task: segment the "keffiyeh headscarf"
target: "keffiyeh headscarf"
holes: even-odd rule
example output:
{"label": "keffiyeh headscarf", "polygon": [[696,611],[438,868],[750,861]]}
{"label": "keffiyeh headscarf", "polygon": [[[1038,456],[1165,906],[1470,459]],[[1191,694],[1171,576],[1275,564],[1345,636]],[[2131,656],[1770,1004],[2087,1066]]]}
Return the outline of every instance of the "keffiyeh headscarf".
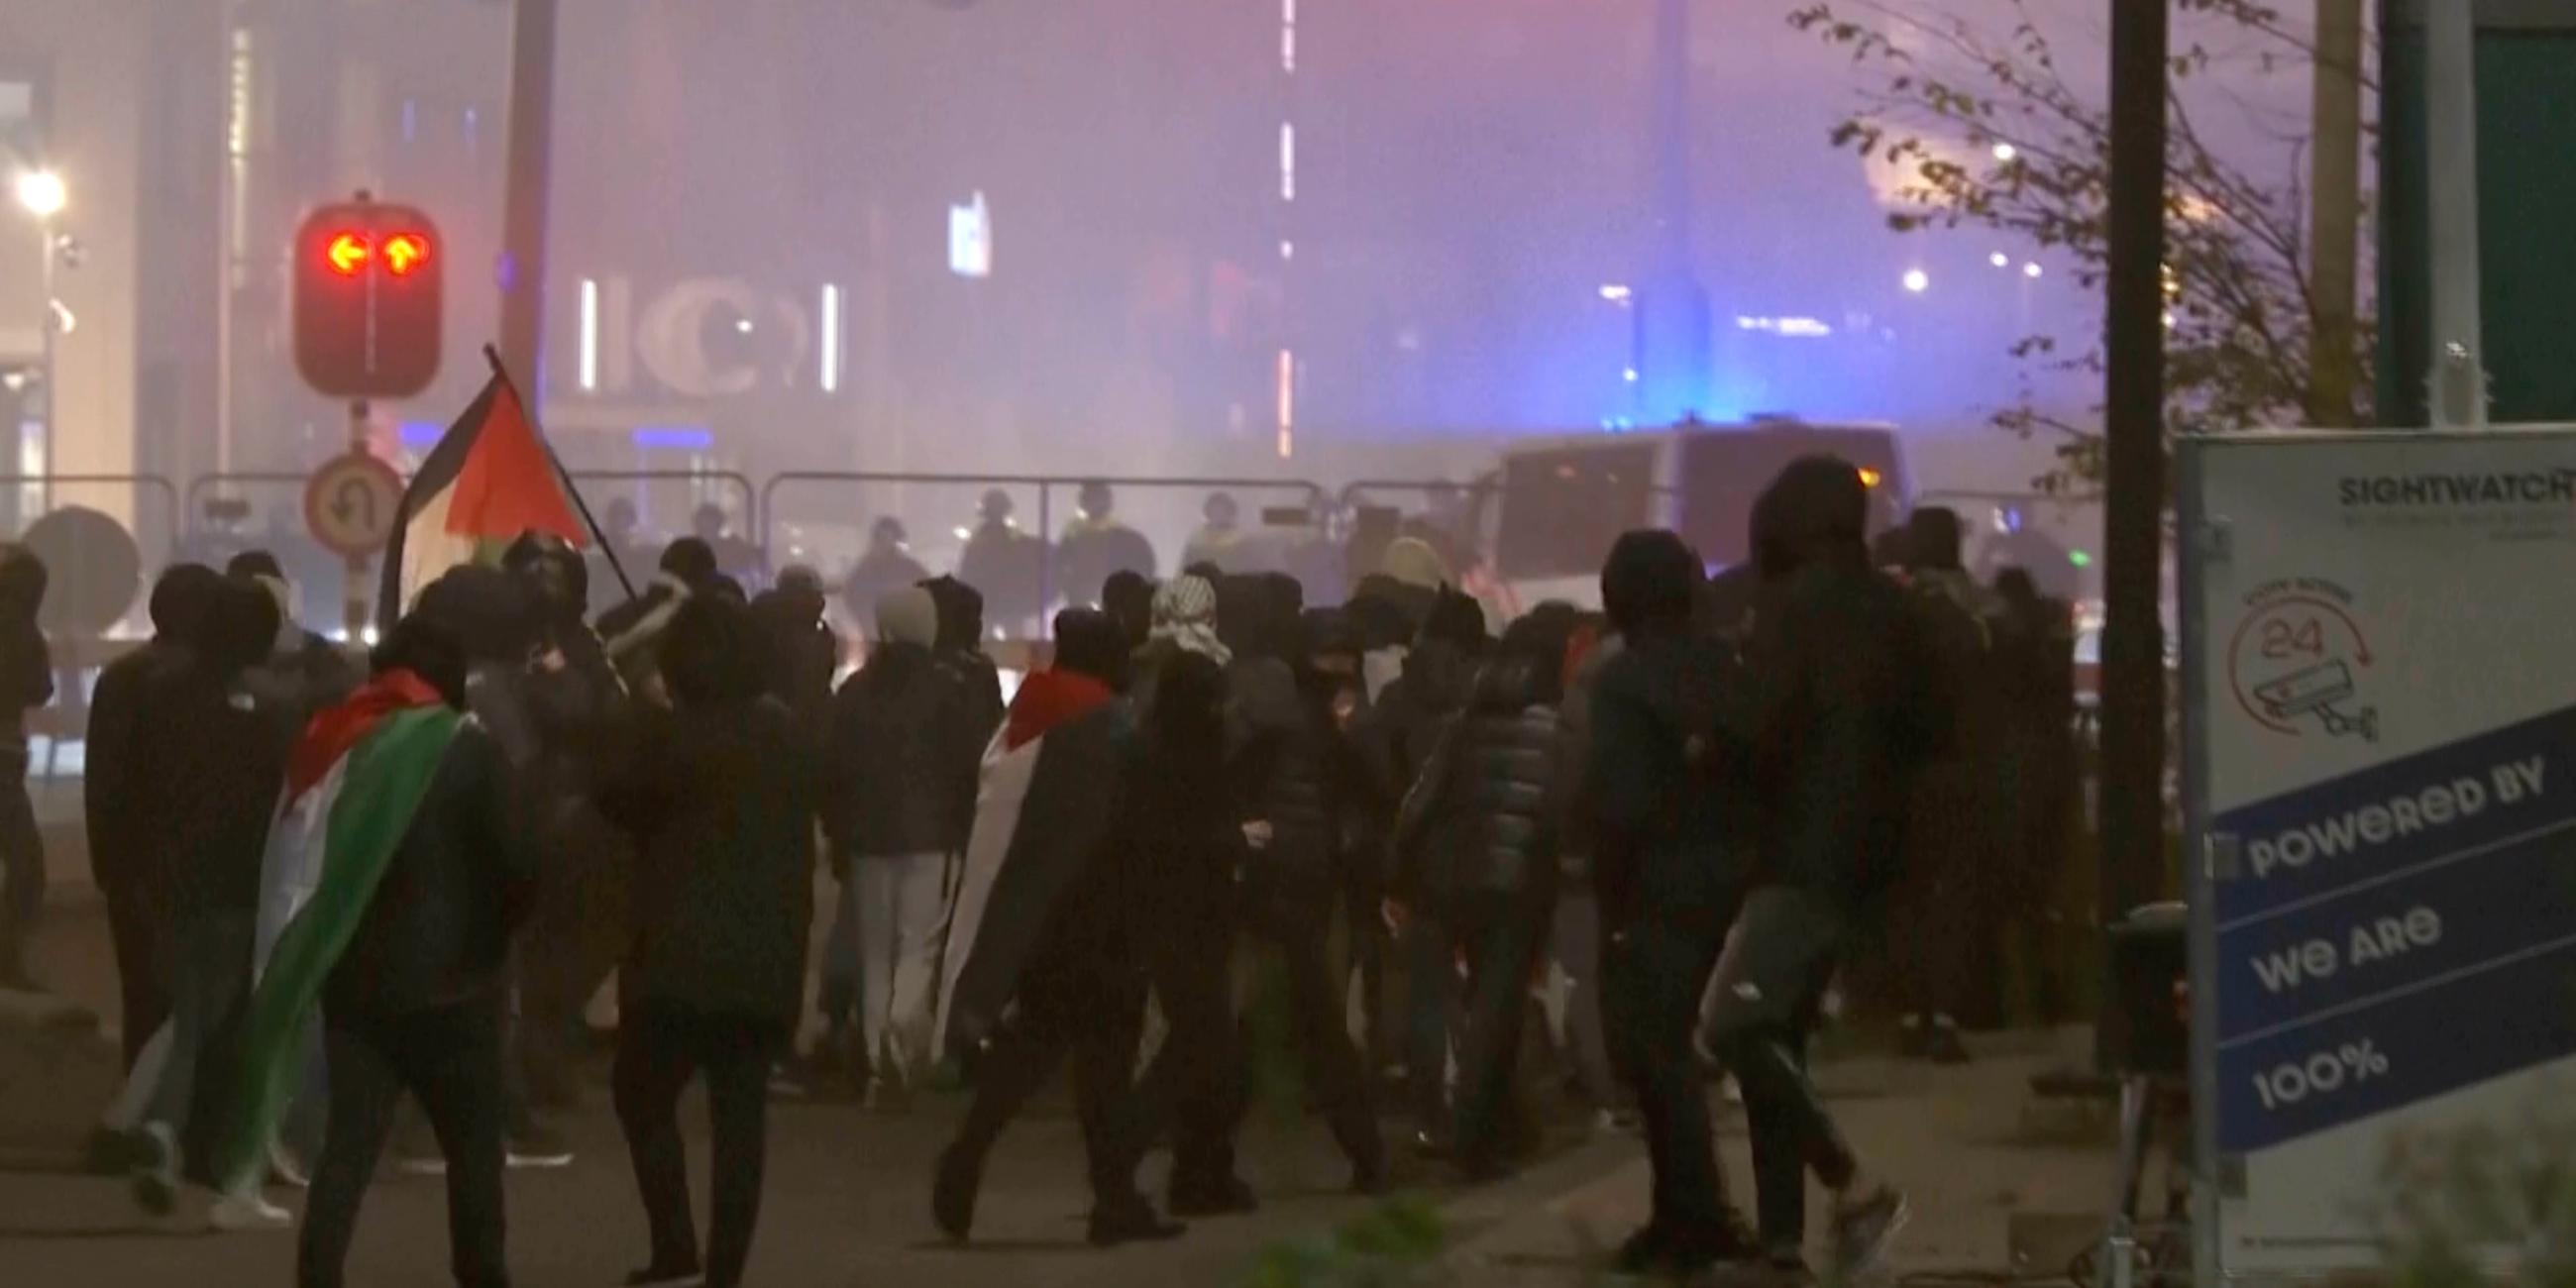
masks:
{"label": "keffiyeh headscarf", "polygon": [[1220,641],[1216,629],[1217,595],[1214,587],[1204,578],[1180,575],[1159,587],[1152,602],[1151,640],[1166,641],[1184,651],[1202,655],[1221,666],[1231,663],[1232,651]]}

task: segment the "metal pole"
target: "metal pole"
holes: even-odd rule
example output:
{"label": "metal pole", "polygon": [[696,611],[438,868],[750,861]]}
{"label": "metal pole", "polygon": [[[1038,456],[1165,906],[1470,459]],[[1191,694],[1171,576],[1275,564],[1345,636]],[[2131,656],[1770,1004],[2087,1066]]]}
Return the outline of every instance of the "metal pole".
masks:
{"label": "metal pole", "polygon": [[2361,0],[2317,0],[2317,53],[2313,81],[2311,331],[2311,358],[2308,415],[2313,428],[2348,428],[2354,424],[2353,394],[2359,381],[2356,326],[2357,273],[2360,212],[2360,69],[2363,29]]}
{"label": "metal pole", "polygon": [[[347,647],[358,649],[365,647],[364,634],[369,617],[367,560],[364,556],[354,554],[347,556],[344,604],[344,627]],[[349,404],[348,451],[355,456],[367,453],[369,402],[358,398]]]}
{"label": "metal pole", "polygon": [[[59,439],[55,422],[59,405],[57,355],[60,330],[60,306],[56,298],[59,251],[56,229],[50,217],[39,220],[42,249],[40,278],[41,308],[41,359],[43,368],[41,453],[43,474],[48,479],[60,469],[53,450]],[[40,506],[50,512],[50,481],[40,488]]]}
{"label": "metal pole", "polygon": [[545,384],[541,367],[550,164],[552,83],[557,29],[557,0],[516,0],[507,141],[501,316],[499,349],[510,370],[518,374],[529,414],[537,415]]}
{"label": "metal pole", "polygon": [[2106,627],[2102,644],[2100,830],[2102,924],[2107,927],[2156,894],[2164,862],[2165,680],[2160,612],[2165,490],[2164,368],[2161,267],[2164,247],[2168,0],[2113,0],[2111,44],[2111,122],[2108,227],[2106,445]]}
{"label": "metal pole", "polygon": [[2474,6],[2464,0],[2442,0],[2422,6],[2427,38],[2426,110],[2433,326],[2429,401],[2433,423],[2438,428],[2479,429],[2487,424],[2487,385],[2483,364],[2476,111]]}

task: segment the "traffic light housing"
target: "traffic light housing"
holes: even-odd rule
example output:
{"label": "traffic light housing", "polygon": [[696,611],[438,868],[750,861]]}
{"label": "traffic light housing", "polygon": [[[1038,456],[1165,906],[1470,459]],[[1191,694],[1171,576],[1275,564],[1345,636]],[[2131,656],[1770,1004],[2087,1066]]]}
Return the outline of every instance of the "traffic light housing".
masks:
{"label": "traffic light housing", "polygon": [[361,198],[316,209],[299,228],[294,255],[294,344],[298,370],[315,391],[336,398],[403,398],[420,392],[435,378],[441,359],[443,328],[443,248],[432,222],[416,208]]}

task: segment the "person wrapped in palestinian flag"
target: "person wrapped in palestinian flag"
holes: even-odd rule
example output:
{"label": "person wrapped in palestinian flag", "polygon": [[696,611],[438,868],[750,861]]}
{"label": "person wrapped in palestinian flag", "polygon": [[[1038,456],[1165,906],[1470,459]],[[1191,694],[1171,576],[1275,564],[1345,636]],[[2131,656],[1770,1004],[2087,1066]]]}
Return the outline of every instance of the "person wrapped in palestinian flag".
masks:
{"label": "person wrapped in palestinian flag", "polygon": [[1088,1237],[1098,1247],[1181,1234],[1135,1188],[1142,1132],[1131,1079],[1143,991],[1135,918],[1151,902],[1123,835],[1122,802],[1133,746],[1131,713],[1116,697],[1127,659],[1126,635],[1105,613],[1069,609],[1056,618],[1056,663],[1027,677],[984,757],[981,785],[946,954],[947,979],[933,1049],[975,1056],[975,1098],[954,1142],[942,1156],[933,1191],[933,1219],[950,1238],[963,1241],[970,1231],[985,1162],[1002,1131],[1070,1054],[1094,1200]]}
{"label": "person wrapped in palestinian flag", "polygon": [[[339,1285],[359,1203],[390,1131],[395,1103],[408,1092],[425,1110],[445,1153],[458,1282],[504,1284],[502,1178],[505,1124],[502,1032],[507,1009],[506,962],[534,877],[526,794],[514,789],[519,767],[501,741],[465,712],[470,658],[464,632],[444,620],[435,586],[375,649],[370,682],[311,721],[290,755],[287,783],[269,841],[273,870],[298,874],[288,896],[262,914],[280,921],[243,1021],[241,1103],[220,1176],[257,1176],[293,1079],[308,1018],[320,1009],[328,1074],[329,1121],[301,1231],[299,1283]],[[235,1183],[224,1203],[242,1202],[245,1186]]]}

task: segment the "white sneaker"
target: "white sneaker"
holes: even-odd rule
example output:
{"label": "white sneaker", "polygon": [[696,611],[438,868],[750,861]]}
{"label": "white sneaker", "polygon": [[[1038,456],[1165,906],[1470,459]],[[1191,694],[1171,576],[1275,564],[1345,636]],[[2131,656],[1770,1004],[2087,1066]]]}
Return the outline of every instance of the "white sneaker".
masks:
{"label": "white sneaker", "polygon": [[294,1222],[293,1214],[283,1208],[269,1203],[256,1190],[220,1196],[208,1211],[209,1222],[215,1229],[227,1232],[273,1231],[289,1228]]}
{"label": "white sneaker", "polygon": [[294,1189],[308,1189],[310,1185],[310,1175],[293,1153],[280,1144],[272,1144],[269,1150],[268,1165],[272,1182]]}

